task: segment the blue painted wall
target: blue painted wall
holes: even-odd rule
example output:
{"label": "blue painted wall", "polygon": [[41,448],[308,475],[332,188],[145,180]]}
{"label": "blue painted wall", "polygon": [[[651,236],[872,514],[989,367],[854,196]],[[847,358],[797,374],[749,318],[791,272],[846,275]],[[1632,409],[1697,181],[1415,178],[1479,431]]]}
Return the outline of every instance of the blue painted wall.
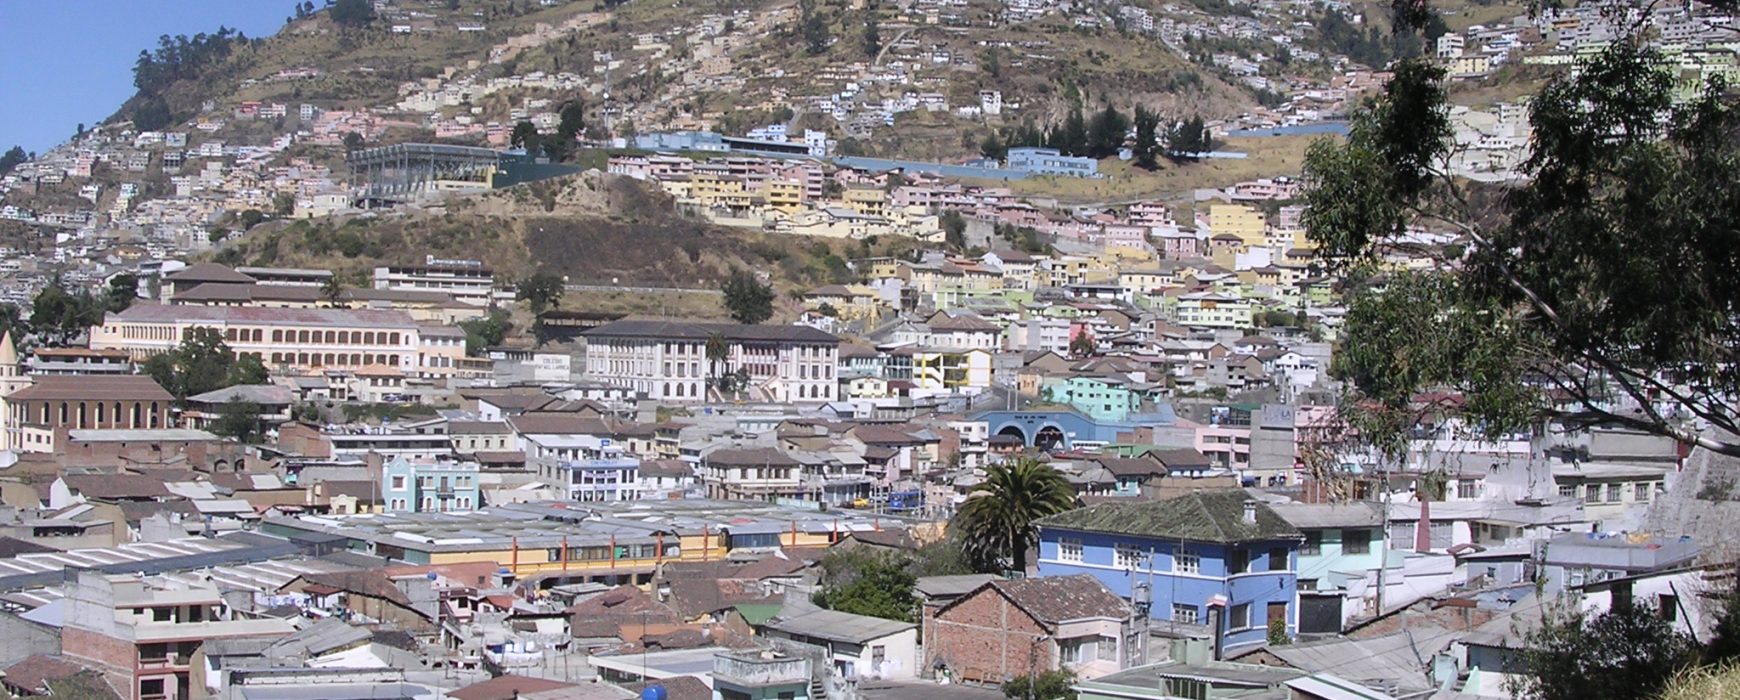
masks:
{"label": "blue painted wall", "polygon": [[[1228,613],[1222,621],[1230,626],[1232,607],[1249,604],[1249,625],[1224,628],[1226,649],[1262,643],[1266,640],[1268,607],[1272,603],[1285,604],[1288,636],[1297,634],[1297,543],[1292,541],[1262,542],[1229,546],[1213,543],[1155,539],[1137,536],[1072,531],[1048,527],[1041,530],[1038,567],[1039,576],[1059,576],[1086,573],[1094,576],[1117,594],[1128,598],[1137,584],[1152,580],[1152,618],[1172,621],[1176,604],[1195,607],[1198,625],[1208,622],[1208,602],[1217,595],[1228,598]],[[1141,561],[1131,570],[1116,565],[1116,549],[1121,544],[1142,551]],[[1082,544],[1081,562],[1064,561],[1059,556],[1060,540],[1079,540]],[[1182,545],[1183,551],[1198,556],[1198,571],[1194,574],[1177,571],[1175,558]],[[1228,574],[1228,550],[1246,553],[1251,559],[1245,573]],[[1277,549],[1285,552],[1284,568],[1270,570],[1270,551]]]}

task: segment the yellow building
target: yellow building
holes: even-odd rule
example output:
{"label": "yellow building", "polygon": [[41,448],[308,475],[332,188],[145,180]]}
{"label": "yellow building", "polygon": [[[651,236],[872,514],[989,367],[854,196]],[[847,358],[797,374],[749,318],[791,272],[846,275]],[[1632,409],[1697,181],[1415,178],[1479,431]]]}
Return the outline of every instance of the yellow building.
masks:
{"label": "yellow building", "polygon": [[846,189],[841,196],[841,201],[844,207],[869,216],[888,216],[888,200],[887,193],[880,189],[860,188]]}
{"label": "yellow building", "polygon": [[1245,246],[1265,246],[1266,215],[1262,211],[1248,206],[1235,204],[1213,204],[1209,208],[1210,227],[1216,237],[1229,234],[1238,237]]}
{"label": "yellow building", "polygon": [[802,183],[789,180],[769,180],[761,185],[760,193],[765,202],[767,207],[784,213],[788,215],[794,214],[802,210],[804,205],[804,187]]}

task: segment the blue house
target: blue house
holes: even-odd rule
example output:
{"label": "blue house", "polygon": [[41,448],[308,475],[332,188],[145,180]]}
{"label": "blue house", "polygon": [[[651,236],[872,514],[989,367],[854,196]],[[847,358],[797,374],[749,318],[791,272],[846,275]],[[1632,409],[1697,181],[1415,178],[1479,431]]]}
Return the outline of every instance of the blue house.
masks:
{"label": "blue house", "polygon": [[1090,573],[1118,594],[1130,599],[1140,587],[1147,587],[1152,618],[1173,622],[1181,631],[1200,630],[1220,639],[1223,651],[1264,643],[1272,621],[1281,621],[1289,637],[1297,633],[1296,595],[1298,550],[1304,537],[1270,508],[1241,490],[1203,491],[1161,501],[1100,504],[1039,519],[1040,539],[1038,569],[1040,577]]}
{"label": "blue house", "polygon": [[398,459],[384,465],[382,476],[381,497],[388,513],[416,512],[420,513],[470,511],[481,507],[480,490],[480,466],[477,462],[438,460],[432,461]]}

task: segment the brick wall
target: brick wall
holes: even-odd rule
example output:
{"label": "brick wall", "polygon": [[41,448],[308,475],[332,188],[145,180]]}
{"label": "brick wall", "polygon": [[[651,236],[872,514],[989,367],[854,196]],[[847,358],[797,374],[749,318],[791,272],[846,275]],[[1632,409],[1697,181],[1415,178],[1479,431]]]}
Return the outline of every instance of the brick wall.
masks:
{"label": "brick wall", "polygon": [[103,673],[113,687],[123,690],[130,698],[135,690],[134,671],[138,658],[136,646],[128,641],[67,625],[61,632],[62,654],[71,659],[84,662]]}
{"label": "brick wall", "polygon": [[1041,639],[1047,631],[993,588],[985,588],[941,611],[926,608],[924,622],[926,669],[933,669],[940,663],[946,665],[957,680],[999,683],[1011,677],[1027,675],[1030,668],[1042,671],[1055,668],[1055,643]]}

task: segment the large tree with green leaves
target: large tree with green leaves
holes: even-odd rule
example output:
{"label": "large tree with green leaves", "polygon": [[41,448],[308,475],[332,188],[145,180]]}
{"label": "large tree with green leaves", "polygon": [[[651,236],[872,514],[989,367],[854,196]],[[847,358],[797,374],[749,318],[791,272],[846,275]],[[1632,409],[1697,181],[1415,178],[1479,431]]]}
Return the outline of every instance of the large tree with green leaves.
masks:
{"label": "large tree with green leaves", "polygon": [[187,397],[235,385],[265,383],[269,375],[260,360],[251,355],[236,355],[215,328],[193,327],[184,333],[181,343],[173,350],[153,356],[143,365],[143,371],[174,396],[178,402],[184,402]]}
{"label": "large tree with green leaves", "polygon": [[44,343],[63,347],[92,326],[102,324],[105,302],[84,289],[70,290],[58,275],[34,297],[29,322],[30,327],[40,334]]}
{"label": "large tree with green leaves", "polygon": [[1538,625],[1534,611],[1522,613],[1530,618],[1513,669],[1497,669],[1511,674],[1508,689],[1514,697],[1536,700],[1626,700],[1655,697],[1676,674],[1700,662],[1702,650],[1694,639],[1680,631],[1653,607],[1637,601],[1594,616],[1584,612],[1573,599],[1547,602],[1539,612]]}
{"label": "large tree with green leaves", "polygon": [[[1351,386],[1350,413],[1365,413],[1361,435],[1380,439],[1410,427],[1422,411],[1454,411],[1490,434],[1520,430],[1548,418],[1573,427],[1604,423],[1638,429],[1731,455],[1740,455],[1740,415],[1733,399],[1740,391],[1740,244],[1740,130],[1735,93],[1717,76],[1688,98],[1676,101],[1673,65],[1635,33],[1621,37],[1551,81],[1531,101],[1532,152],[1513,185],[1479,186],[1455,175],[1448,165],[1454,148],[1442,69],[1418,60],[1399,61],[1384,92],[1357,112],[1345,142],[1319,141],[1307,152],[1304,226],[1323,258],[1349,280],[1350,308],[1332,370]],[[1399,26],[1422,26],[1424,4],[1399,3]],[[1432,261],[1427,269],[1401,269],[1385,261],[1397,251]],[[1419,396],[1433,390],[1461,396],[1455,406],[1421,404]],[[1447,234],[1437,242],[1419,232]]]}
{"label": "large tree with green leaves", "polygon": [[998,572],[1008,570],[1019,573],[1025,571],[1028,551],[1037,544],[1038,536],[1035,520],[1073,508],[1076,502],[1076,492],[1062,474],[1050,465],[1031,458],[1021,458],[1010,463],[991,466],[987,471],[986,480],[974,488],[951,521],[950,528],[963,543],[968,557],[980,571]]}
{"label": "large tree with green leaves", "polygon": [[746,269],[737,269],[727,279],[722,288],[724,306],[733,320],[745,324],[760,324],[773,316],[773,302],[776,297],[771,286],[761,282],[753,271]]}

